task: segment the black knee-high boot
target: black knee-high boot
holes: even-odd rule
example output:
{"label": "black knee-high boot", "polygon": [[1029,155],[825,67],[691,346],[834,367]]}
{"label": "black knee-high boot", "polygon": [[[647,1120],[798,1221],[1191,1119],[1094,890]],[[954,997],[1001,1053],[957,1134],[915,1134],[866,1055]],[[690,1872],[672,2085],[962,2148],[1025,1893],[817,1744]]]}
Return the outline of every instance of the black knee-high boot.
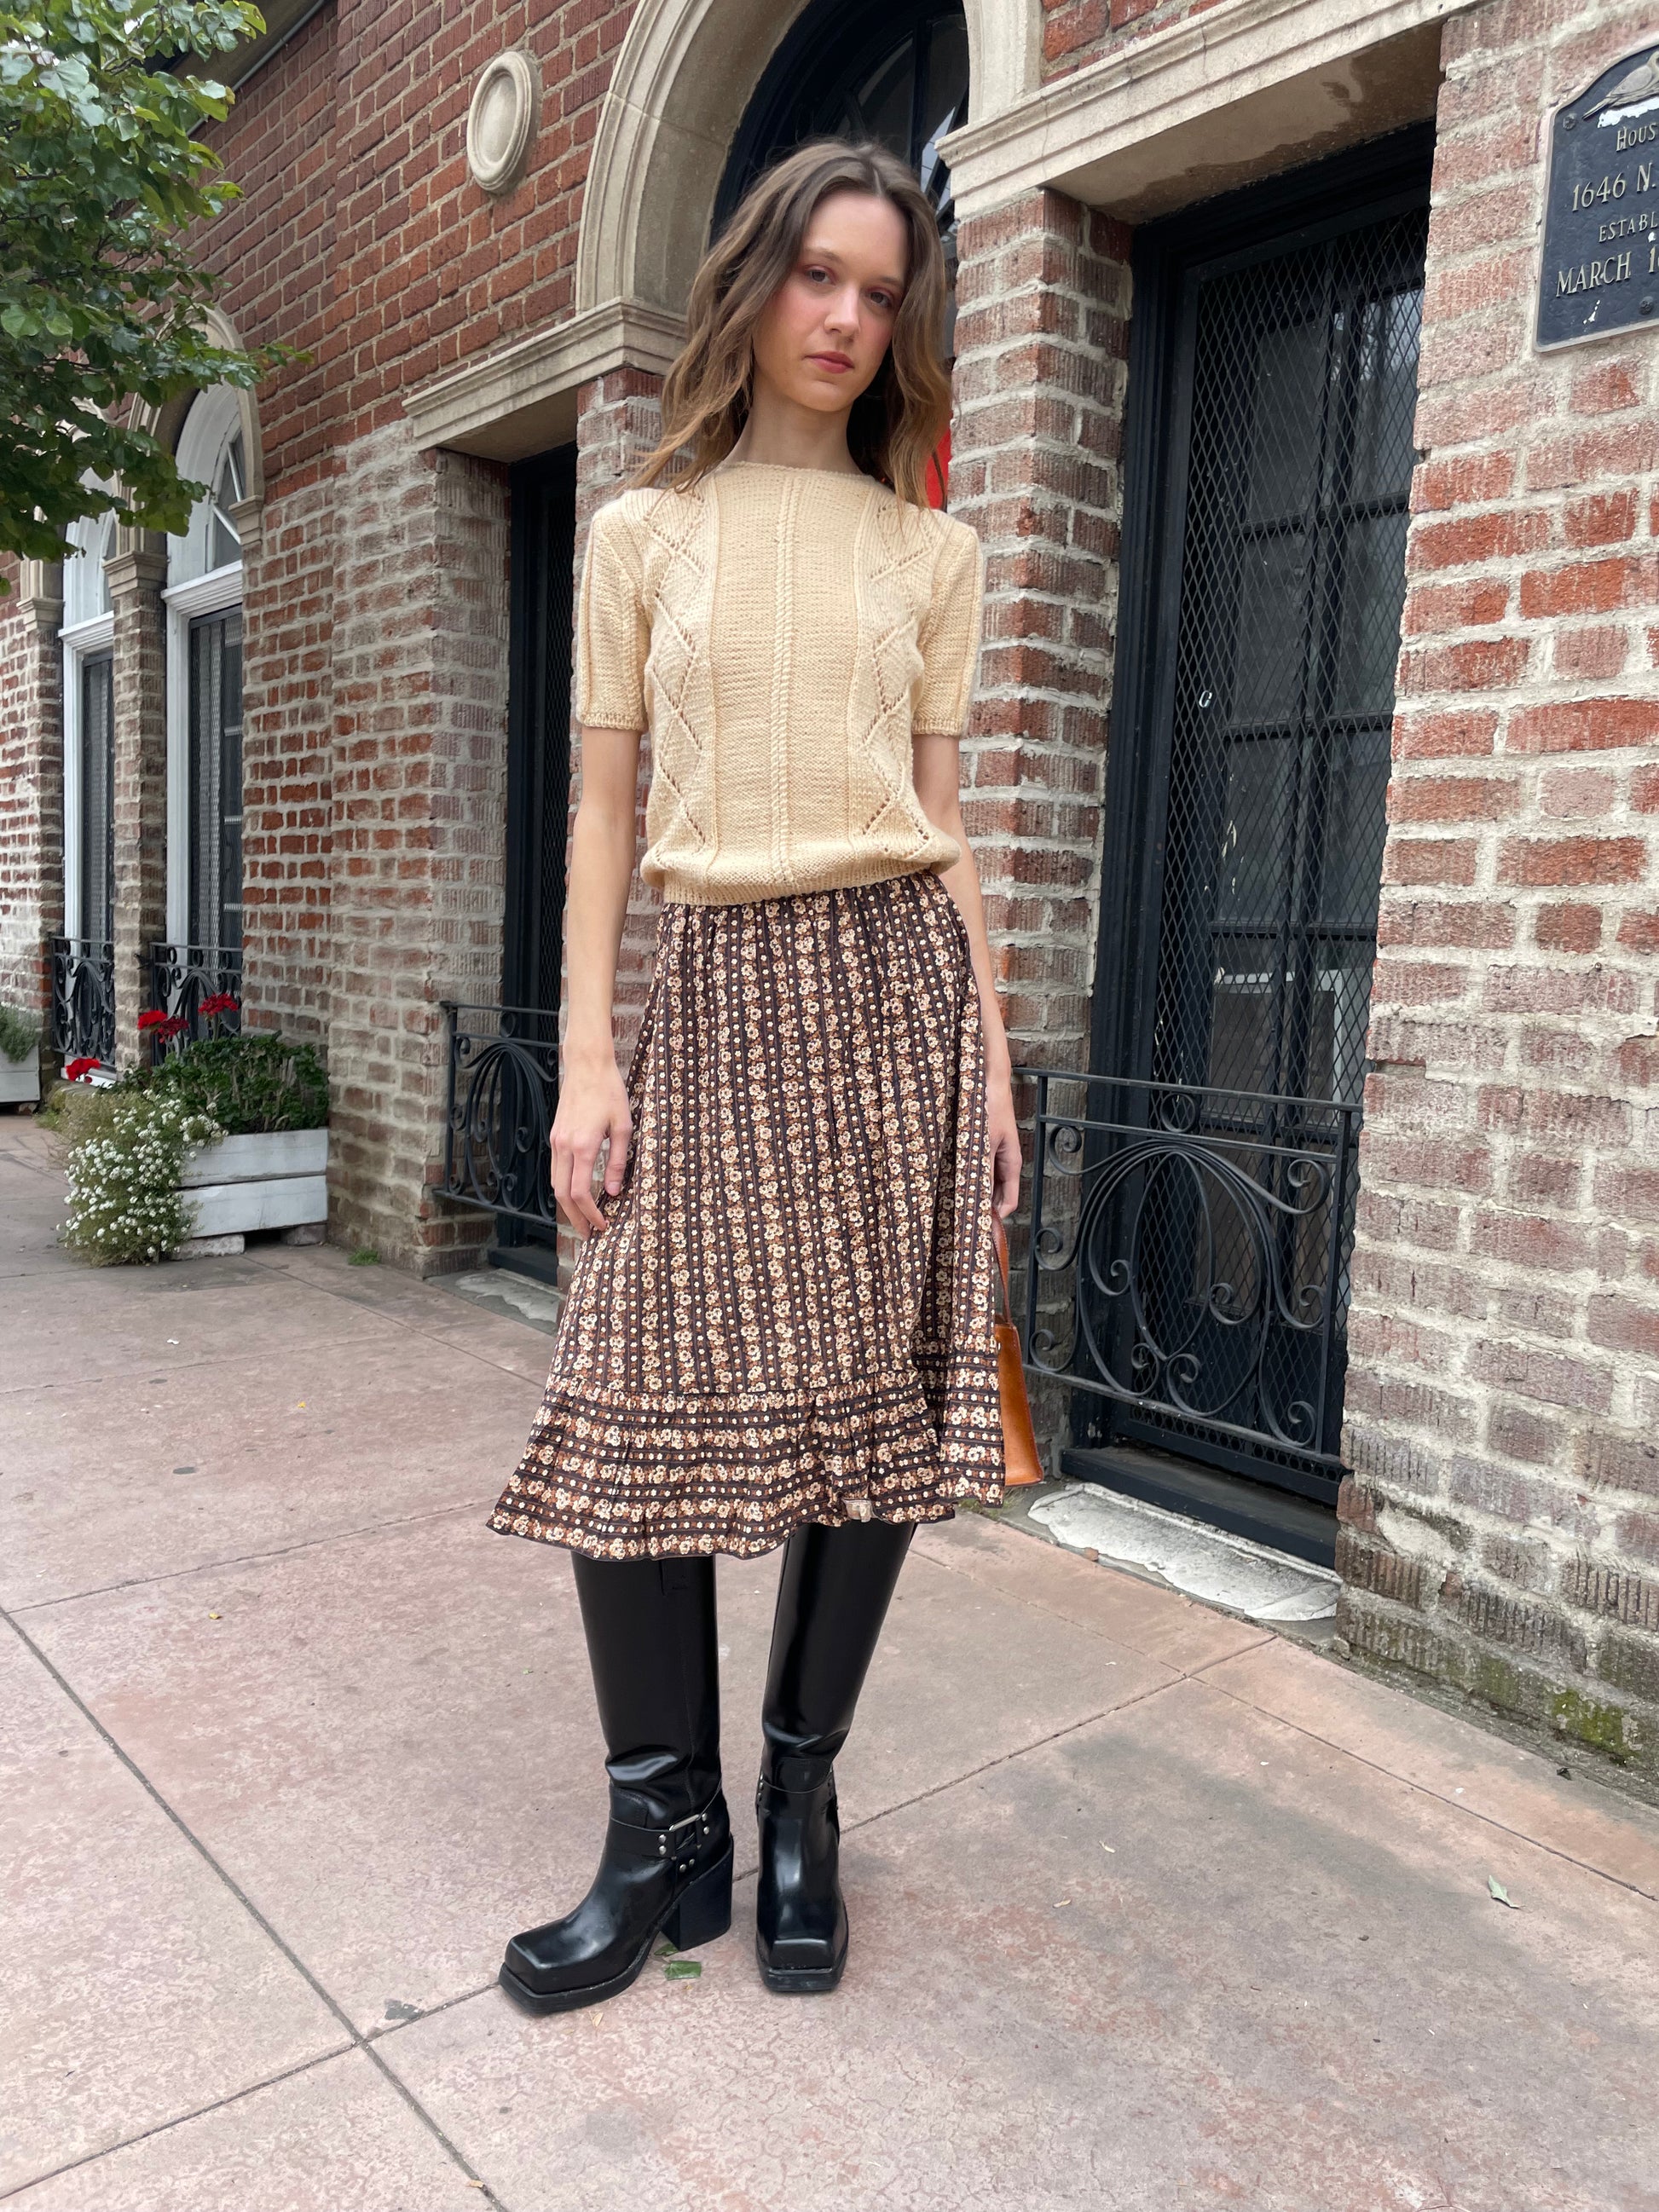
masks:
{"label": "black knee-high boot", "polygon": [[848,1949],[848,1918],[838,1876],[839,1818],[832,1763],[850,1730],[858,1699],[915,1525],[872,1521],[833,1528],[812,1522],[798,1526],[787,1539],[780,1580],[763,1718],[764,1747],[757,1796],[761,1851],[757,1905],[757,1953],[763,1978],[775,1991],[806,1992],[832,1990],[842,1977]]}
{"label": "black knee-high boot", "polygon": [[499,1976],[504,1989],[531,2009],[550,2013],[592,2003],[626,1988],[640,1973],[659,1932],[681,1950],[713,1940],[730,1927],[732,1845],[720,1765],[718,1667],[714,1559],[599,1560],[572,1553],[574,1568],[607,1756],[610,1816],[599,1869],[586,1896],[573,1912],[512,1938]]}

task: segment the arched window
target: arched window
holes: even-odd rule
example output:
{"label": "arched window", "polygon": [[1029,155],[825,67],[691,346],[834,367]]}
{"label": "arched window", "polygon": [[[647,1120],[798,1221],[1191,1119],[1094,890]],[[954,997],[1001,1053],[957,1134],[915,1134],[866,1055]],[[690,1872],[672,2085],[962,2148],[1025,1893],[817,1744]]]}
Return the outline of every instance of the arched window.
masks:
{"label": "arched window", "polygon": [[106,515],[76,521],[69,531],[70,549],[64,563],[63,676],[64,751],[64,909],[66,934],[101,948],[112,936],[114,893],[113,782],[114,779],[113,623],[105,562],[113,550],[113,519]]}
{"label": "arched window", "polygon": [[716,235],[754,177],[796,144],[813,137],[872,137],[913,167],[938,215],[951,282],[943,346],[947,362],[953,355],[957,255],[955,213],[948,169],[938,154],[938,141],[968,118],[969,46],[963,9],[938,0],[814,0],[784,40],[768,67],[738,129],[716,199],[712,228]]}
{"label": "arched window", "polygon": [[167,624],[168,860],[167,921],[175,963],[201,969],[210,988],[234,988],[242,941],[242,566],[234,508],[246,494],[246,472],[240,401],[235,392],[221,388],[203,393],[190,408],[176,453],[180,475],[210,487],[192,512],[186,530],[168,540]]}

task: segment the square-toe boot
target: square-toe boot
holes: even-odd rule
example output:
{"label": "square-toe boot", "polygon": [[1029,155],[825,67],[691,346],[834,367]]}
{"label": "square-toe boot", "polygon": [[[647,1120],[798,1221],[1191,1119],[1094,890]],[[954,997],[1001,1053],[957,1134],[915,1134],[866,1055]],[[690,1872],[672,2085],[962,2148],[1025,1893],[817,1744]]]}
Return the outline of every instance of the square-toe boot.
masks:
{"label": "square-toe boot", "polygon": [[832,1990],[842,1977],[848,1945],[848,1920],[839,1878],[839,1816],[833,1761],[845,1741],[915,1524],[872,1521],[835,1527],[805,1522],[787,1539],[780,1578],[763,1717],[764,1746],[757,1794],[760,1860],[757,1900],[756,1954],[765,1985],[781,1994]]}
{"label": "square-toe boot", "polygon": [[528,2009],[550,2013],[590,2004],[623,1990],[639,1976],[659,1934],[682,1951],[711,1941],[730,1926],[733,1851],[728,1814],[721,1785],[714,1567],[713,1559],[612,1561],[571,1553],[606,1754],[610,1815],[599,1870],[584,1899],[565,1916],[514,1936],[499,1974],[502,1988]]}

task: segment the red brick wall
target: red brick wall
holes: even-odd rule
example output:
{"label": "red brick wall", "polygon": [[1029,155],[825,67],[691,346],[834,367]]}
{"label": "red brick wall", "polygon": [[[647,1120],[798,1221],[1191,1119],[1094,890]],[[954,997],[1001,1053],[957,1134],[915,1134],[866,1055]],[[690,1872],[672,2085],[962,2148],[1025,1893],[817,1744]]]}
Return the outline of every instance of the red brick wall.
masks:
{"label": "red brick wall", "polygon": [[329,1013],[333,805],[334,471],[306,474],[291,491],[283,477],[265,504],[258,550],[245,545],[244,764],[244,883],[245,986],[250,1024],[325,1046]]}
{"label": "red brick wall", "polygon": [[332,609],[333,771],[331,825],[328,1058],[334,1103],[331,1233],[425,1270],[481,1242],[488,1218],[451,1209],[428,1194],[440,1177],[447,1061],[441,1000],[493,1001],[499,996],[506,813],[507,506],[501,471],[459,455],[417,453],[399,424],[348,446],[335,488]]}
{"label": "red brick wall", "polygon": [[1431,228],[1413,509],[1372,1032],[1349,1374],[1343,1631],[1356,1649],[1465,1684],[1493,1703],[1640,1757],[1654,1758],[1659,1666],[1659,1176],[1653,1166],[1659,1079],[1653,958],[1659,915],[1659,349],[1646,334],[1539,356],[1530,343],[1548,112],[1624,52],[1653,38],[1651,11],[1571,0],[1504,0],[1448,22]]}
{"label": "red brick wall", "polygon": [[140,1013],[151,1004],[149,963],[152,945],[167,936],[167,797],[166,651],[161,597],[167,574],[166,552],[146,548],[125,553],[108,565],[114,628],[113,666],[114,778],[112,797],[115,908],[112,929],[116,1060],[119,1067],[131,1067],[143,1057],[137,1024]]}
{"label": "red brick wall", "polygon": [[327,1046],[332,751],[332,507],[337,441],[347,406],[333,328],[336,179],[336,9],[324,7],[254,78],[210,141],[243,196],[205,237],[204,258],[221,277],[220,301],[246,344],[280,341],[309,356],[273,371],[256,394],[267,494],[259,539],[245,545],[244,774],[245,988],[249,1024]]}
{"label": "red brick wall", "polygon": [[[574,0],[524,15],[482,1],[451,9],[401,0],[390,6],[341,0],[337,64],[338,111],[336,297],[337,371],[349,398],[353,435],[398,416],[404,391],[573,309],[579,208],[598,112],[632,9]],[[540,123],[525,176],[510,194],[493,200],[471,181],[465,162],[465,118],[477,72],[507,44],[518,42],[539,66],[543,88]]]}
{"label": "red brick wall", "polygon": [[[963,755],[963,811],[982,886],[1000,1003],[1014,1060],[1065,1068],[1085,1066],[1098,909],[1102,821],[1121,520],[1121,426],[1126,381],[1129,234],[1058,193],[1039,191],[964,222],[960,228],[950,506],[980,534],[986,550],[986,609],[976,696]],[[1049,1439],[1062,1433],[1062,1395],[1045,1385],[1034,1391],[1034,1413]],[[1017,1084],[1030,1189],[1031,1086]],[[1024,1258],[1024,1225],[1011,1231],[1016,1259]]]}
{"label": "red brick wall", "polygon": [[1065,75],[1099,58],[1120,33],[1136,35],[1206,11],[1218,0],[1042,0],[1043,23],[1041,73],[1045,80]]}
{"label": "red brick wall", "polygon": [[203,260],[220,279],[218,301],[247,346],[279,341],[311,356],[274,371],[258,388],[258,406],[268,479],[289,494],[330,468],[348,396],[337,372],[339,345],[332,334],[337,179],[335,6],[330,3],[312,18],[249,83],[224,122],[205,136],[242,196],[203,236]]}
{"label": "red brick wall", "polygon": [[0,1001],[46,1018],[50,1010],[50,980],[42,940],[64,930],[61,860],[63,831],[63,743],[61,714],[61,656],[52,607],[23,606],[17,595],[23,575],[16,561],[8,561],[5,570],[13,595],[0,605]]}
{"label": "red brick wall", "polygon": [[1127,232],[1060,195],[1042,191],[961,224],[950,508],[979,532],[986,550],[986,611],[975,705],[964,757],[964,823],[973,839],[1014,1055],[1068,1066],[1086,1062],[1121,510],[1121,430],[1128,313]]}

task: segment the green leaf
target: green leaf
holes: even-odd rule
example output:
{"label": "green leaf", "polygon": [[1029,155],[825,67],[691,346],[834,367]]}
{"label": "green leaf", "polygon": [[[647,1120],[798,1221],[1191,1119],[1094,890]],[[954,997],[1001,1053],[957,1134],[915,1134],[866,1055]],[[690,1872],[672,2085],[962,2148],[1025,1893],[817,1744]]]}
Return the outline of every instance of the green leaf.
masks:
{"label": "green leaf", "polygon": [[676,1957],[665,1962],[664,1970],[666,1978],[672,1980],[699,1978],[702,1971],[702,1963],[695,1959]]}
{"label": "green leaf", "polygon": [[171,455],[127,422],[133,399],[152,408],[215,382],[248,386],[297,353],[275,345],[245,353],[214,346],[204,319],[217,283],[198,258],[216,216],[236,198],[237,186],[194,133],[228,110],[232,96],[216,78],[161,66],[168,60],[226,51],[263,29],[262,17],[243,0],[151,0],[132,11],[114,0],[27,0],[7,9],[0,45],[0,234],[6,244],[0,278],[0,551],[55,558],[70,522],[117,503],[88,478],[126,485],[128,517],[143,528],[182,528],[191,502]]}
{"label": "green leaf", "polygon": [[1505,1887],[1489,1874],[1487,1880],[1488,1889],[1492,1899],[1512,1910],[1522,1910],[1510,1896]]}

